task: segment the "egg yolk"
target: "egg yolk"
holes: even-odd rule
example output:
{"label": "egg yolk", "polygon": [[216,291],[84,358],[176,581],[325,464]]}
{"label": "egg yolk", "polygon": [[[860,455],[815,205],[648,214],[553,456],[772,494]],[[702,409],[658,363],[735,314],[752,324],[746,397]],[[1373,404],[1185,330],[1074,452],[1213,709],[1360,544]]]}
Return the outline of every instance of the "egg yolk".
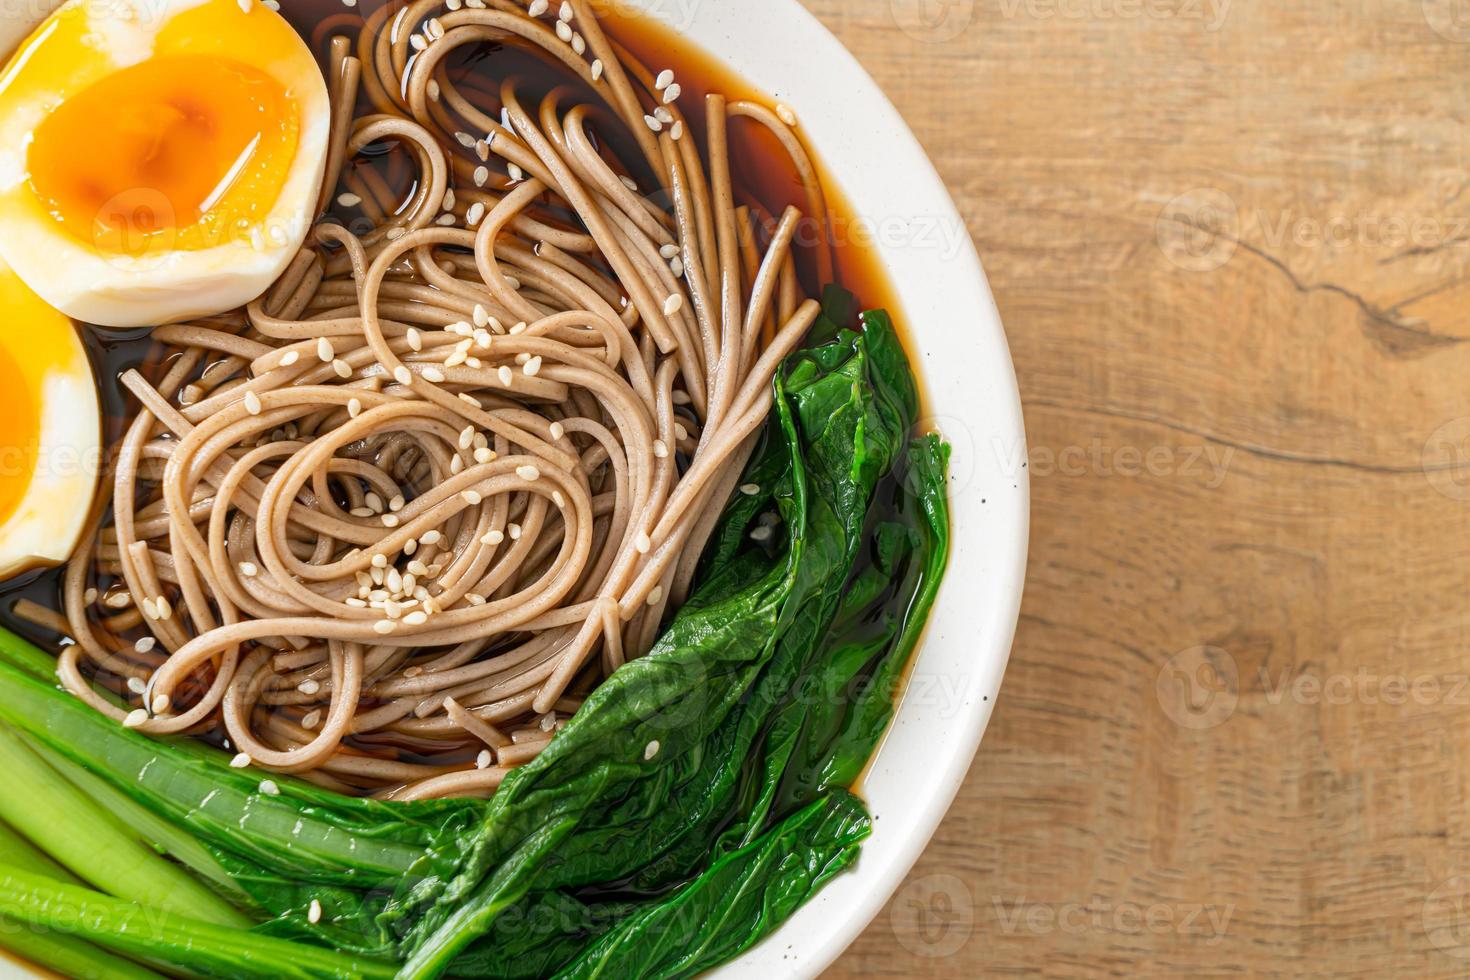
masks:
{"label": "egg yolk", "polygon": [[181,54],[153,58],[110,75],[61,103],[37,128],[27,154],[31,186],[48,211],[74,237],[102,251],[131,256],[170,250],[200,250],[259,234],[289,173],[299,139],[300,121],[297,105],[278,80],[250,65],[217,57]]}
{"label": "egg yolk", "polygon": [[0,316],[4,316],[0,332],[0,525],[9,520],[25,497],[41,454],[41,401],[47,372],[68,367],[74,358],[75,338],[73,324],[39,298],[7,268],[0,266]]}

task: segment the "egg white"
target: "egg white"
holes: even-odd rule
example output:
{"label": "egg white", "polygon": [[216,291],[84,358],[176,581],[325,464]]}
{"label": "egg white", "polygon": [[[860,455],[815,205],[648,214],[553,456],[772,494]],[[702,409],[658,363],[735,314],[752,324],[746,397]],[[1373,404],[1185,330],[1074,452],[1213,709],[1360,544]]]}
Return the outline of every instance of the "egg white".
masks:
{"label": "egg white", "polygon": [[[69,235],[42,207],[29,186],[26,157],[34,130],[50,111],[70,96],[120,70],[141,63],[154,53],[154,38],[176,15],[208,3],[227,3],[240,18],[280,16],[255,2],[247,12],[234,0],[69,0],[35,32],[0,76],[0,255],[40,297],[68,316],[89,323],[114,327],[149,326],[215,314],[244,305],[262,294],[297,254],[309,229],[324,170],[331,114],[325,80],[303,41],[290,56],[262,65],[247,48],[230,54],[281,81],[301,115],[296,153],[280,192],[254,240],[240,238],[199,250],[172,250],[133,255],[103,253]],[[74,42],[80,15],[87,19],[63,86],[23,98],[9,97],[27,70],[28,55],[40,45]],[[105,152],[105,148],[76,147],[77,153]]]}

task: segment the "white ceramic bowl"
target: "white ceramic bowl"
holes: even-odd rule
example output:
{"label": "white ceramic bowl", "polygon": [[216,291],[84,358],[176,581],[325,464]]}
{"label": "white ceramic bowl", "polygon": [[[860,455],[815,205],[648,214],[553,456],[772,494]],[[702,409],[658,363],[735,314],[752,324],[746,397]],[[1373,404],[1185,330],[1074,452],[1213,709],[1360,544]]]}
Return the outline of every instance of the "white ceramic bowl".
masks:
{"label": "white ceramic bowl", "polygon": [[[608,0],[667,22],[706,50],[715,54],[755,87],[795,108],[807,138],[853,207],[856,217],[872,222],[878,251],[894,285],[934,422],[954,447],[951,490],[953,533],[951,562],[897,717],[860,789],[877,819],[856,868],[834,880],[773,936],[712,975],[724,979],[814,977],[833,962],[884,906],[926,846],[961,785],[993,709],[1011,646],[1024,581],[1029,503],[1024,434],[1019,397],[1005,336],[977,255],[958,212],[929,160],[893,106],[843,46],[795,0],[741,0],[736,4],[693,0]],[[0,50],[8,51],[29,28],[29,18],[0,18]],[[16,968],[0,959],[0,977]]]}
{"label": "white ceramic bowl", "polygon": [[723,979],[813,977],[830,965],[882,909],[929,841],[967,773],[993,708],[1012,642],[1024,580],[1029,504],[1024,431],[1017,387],[1005,336],[982,269],[962,220],[937,173],[903,120],[872,79],[832,35],[795,0],[742,0],[732,3],[691,0],[614,0],[658,18],[725,62],[753,86],[795,109],[806,137],[850,202],[856,219],[871,222],[883,264],[893,282],[933,419],[954,448],[952,491],[953,550],[950,565],[899,711],[861,789],[877,820],[854,870],[835,879],[773,936],[712,975]]}

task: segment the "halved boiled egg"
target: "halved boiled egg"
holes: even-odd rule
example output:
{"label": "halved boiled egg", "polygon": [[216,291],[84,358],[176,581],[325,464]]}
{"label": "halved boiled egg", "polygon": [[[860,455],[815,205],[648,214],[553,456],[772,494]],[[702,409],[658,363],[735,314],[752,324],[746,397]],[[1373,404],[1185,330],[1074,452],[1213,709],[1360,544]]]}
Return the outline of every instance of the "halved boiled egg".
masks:
{"label": "halved boiled egg", "polygon": [[0,580],[33,567],[56,565],[69,558],[87,522],[101,466],[100,416],[95,381],[74,324],[35,295],[11,270],[0,263]]}
{"label": "halved boiled egg", "polygon": [[298,251],[312,221],[325,163],[331,118],[325,81],[308,48],[281,15],[252,0],[68,0],[21,45],[0,77],[0,255],[48,304],[78,320],[113,327],[147,326],[217,313],[243,305],[263,293]]}

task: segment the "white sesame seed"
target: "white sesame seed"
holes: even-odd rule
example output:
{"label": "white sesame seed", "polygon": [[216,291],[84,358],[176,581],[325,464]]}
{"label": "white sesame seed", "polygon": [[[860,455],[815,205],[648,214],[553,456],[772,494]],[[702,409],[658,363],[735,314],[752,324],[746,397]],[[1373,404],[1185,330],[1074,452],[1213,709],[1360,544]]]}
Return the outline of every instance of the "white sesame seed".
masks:
{"label": "white sesame seed", "polygon": [[476,167],[473,173],[473,181],[476,187],[483,187],[488,180],[489,176],[489,169],[485,166],[481,165]]}
{"label": "white sesame seed", "polygon": [[415,50],[422,51],[426,49],[428,45],[427,40],[421,35],[416,33],[409,36],[409,43]]}
{"label": "white sesame seed", "polygon": [[234,756],[229,763],[230,767],[240,769],[249,767],[253,761],[251,756],[243,752]]}
{"label": "white sesame seed", "polygon": [[602,77],[604,70],[604,65],[600,58],[594,60],[591,66],[591,77],[594,82],[598,81]]}
{"label": "white sesame seed", "polygon": [[160,596],[156,600],[156,606],[158,614],[158,619],[166,621],[172,618],[173,612],[172,606],[167,598]]}
{"label": "white sesame seed", "polygon": [[491,530],[481,537],[480,543],[490,546],[496,546],[503,542],[505,536],[503,532],[498,530]]}
{"label": "white sesame seed", "polygon": [[338,204],[344,207],[354,207],[360,204],[362,199],[359,195],[349,192],[345,192],[337,197]]}
{"label": "white sesame seed", "polygon": [[280,792],[279,788],[273,780],[267,779],[260,782],[259,789],[262,794],[270,796],[279,796]]}
{"label": "white sesame seed", "polygon": [[753,483],[748,483],[740,486],[740,492],[745,495],[750,496],[758,495],[761,491],[761,487],[757,484]]}
{"label": "white sesame seed", "polygon": [[649,742],[644,751],[644,761],[651,761],[657,755],[661,747],[659,740],[654,740]]}
{"label": "white sesame seed", "polygon": [[520,524],[512,522],[508,524],[507,531],[511,540],[519,540],[522,534],[522,528]]}
{"label": "white sesame seed", "polygon": [[562,0],[558,13],[559,19],[565,22],[570,22],[573,20],[574,12],[569,0]]}
{"label": "white sesame seed", "polygon": [[320,689],[320,683],[315,680],[309,679],[300,683],[297,688],[300,693],[308,696],[317,694]]}
{"label": "white sesame seed", "polygon": [[528,359],[523,369],[524,374],[529,377],[533,377],[538,374],[543,362],[542,356],[536,355]]}
{"label": "white sesame seed", "polygon": [[83,596],[84,604],[89,605],[96,603],[99,594],[96,588],[89,587],[84,591]]}
{"label": "white sesame seed", "polygon": [[153,699],[152,706],[152,713],[155,715],[161,715],[168,711],[171,703],[171,699],[168,695],[160,694]]}
{"label": "white sesame seed", "polygon": [[664,91],[663,100],[664,104],[672,104],[682,95],[682,88],[678,83],[673,83]]}
{"label": "white sesame seed", "polygon": [[252,415],[259,415],[262,410],[262,406],[260,398],[255,392],[251,391],[246,393],[244,399],[244,405],[248,413]]}
{"label": "white sesame seed", "polygon": [[431,546],[439,543],[442,538],[442,534],[437,530],[430,530],[421,536],[420,540],[421,544]]}
{"label": "white sesame seed", "polygon": [[292,350],[283,355],[279,362],[280,366],[288,367],[298,362],[299,358],[299,352]]}
{"label": "white sesame seed", "polygon": [[778,103],[775,110],[778,117],[782,122],[789,126],[796,126],[798,121],[795,113],[790,107],[783,103]]}
{"label": "white sesame seed", "polygon": [[385,619],[375,622],[374,627],[374,631],[380,635],[386,635],[392,633],[396,629],[397,624],[390,620]]}
{"label": "white sesame seed", "polygon": [[430,79],[426,86],[426,93],[429,99],[436,102],[440,100],[441,96],[441,88],[437,80]]}
{"label": "white sesame seed", "polygon": [[516,468],[517,475],[528,482],[532,482],[539,479],[541,474],[538,468],[532,465],[523,465]]}
{"label": "white sesame seed", "polygon": [[564,21],[559,20],[556,25],[555,31],[559,39],[566,43],[570,43],[572,39],[572,30],[568,24]]}
{"label": "white sesame seed", "polygon": [[682,309],[684,301],[682,294],[676,293],[669,296],[666,300],[663,306],[663,312],[665,316],[671,316],[675,315]]}
{"label": "white sesame seed", "polygon": [[336,374],[342,379],[349,379],[353,373],[351,368],[343,359],[333,359],[332,366]]}
{"label": "white sesame seed", "polygon": [[655,86],[656,90],[661,92],[674,83],[675,77],[674,72],[670,69],[665,69],[660,72],[655,81]]}
{"label": "white sesame seed", "polygon": [[[635,181],[629,177],[624,175],[620,175],[619,178],[626,188],[634,192],[637,192],[639,188]],[[626,298],[623,298],[624,305],[626,305]]]}
{"label": "white sesame seed", "polygon": [[424,368],[423,376],[426,380],[432,383],[441,383],[446,380],[446,376],[440,369],[433,367]]}
{"label": "white sesame seed", "polygon": [[527,15],[533,18],[537,18],[546,13],[550,5],[548,0],[532,0],[528,8]]}
{"label": "white sesame seed", "polygon": [[[509,333],[511,335],[518,335],[525,332],[528,329],[528,325],[525,321],[521,321],[510,328]],[[513,288],[519,288],[519,283],[515,282]]]}
{"label": "white sesame seed", "polygon": [[421,611],[417,611],[404,616],[404,623],[411,626],[424,625],[428,618],[427,614]]}
{"label": "white sesame seed", "polygon": [[395,528],[400,524],[400,520],[395,514],[384,514],[381,518],[382,523],[387,529]]}
{"label": "white sesame seed", "polygon": [[684,122],[681,120],[676,120],[670,128],[670,135],[672,140],[677,141],[681,140],[684,133]]}
{"label": "white sesame seed", "polygon": [[560,421],[555,421],[550,424],[549,429],[550,436],[554,440],[558,440],[562,439],[565,433],[564,425]]}
{"label": "white sesame seed", "polygon": [[662,459],[668,457],[668,448],[666,444],[663,440],[655,440],[652,447],[653,451],[653,455],[657,458]]}
{"label": "white sesame seed", "polygon": [[136,652],[145,654],[151,651],[155,648],[157,642],[155,637],[149,636],[138,639],[133,646]]}
{"label": "white sesame seed", "polygon": [[322,337],[317,341],[317,355],[320,360],[325,363],[331,362],[335,356],[335,351],[332,343],[328,338]]}
{"label": "white sesame seed", "polygon": [[310,924],[318,924],[322,916],[322,907],[319,900],[313,899],[309,907],[307,919]]}
{"label": "white sesame seed", "polygon": [[453,213],[443,213],[435,220],[439,226],[448,227],[455,225],[458,219]]}
{"label": "white sesame seed", "polygon": [[640,532],[635,539],[635,549],[641,554],[647,554],[651,549],[651,541],[648,534]]}
{"label": "white sesame seed", "polygon": [[345,604],[354,608],[367,608],[367,602],[361,598],[353,597],[347,597],[344,601]]}
{"label": "white sesame seed", "polygon": [[386,555],[380,553],[373,555],[371,561],[372,567],[380,569],[385,569],[389,563]]}
{"label": "white sesame seed", "polygon": [[402,494],[396,494],[388,503],[389,510],[396,513],[402,510],[406,504],[405,499]]}
{"label": "white sesame seed", "polygon": [[645,115],[644,120],[647,126],[654,132],[661,132],[663,128],[662,122],[653,115]]}
{"label": "white sesame seed", "polygon": [[120,592],[109,595],[103,600],[103,604],[107,607],[113,609],[120,609],[125,608],[132,603],[133,600],[130,592],[125,590]]}
{"label": "white sesame seed", "polygon": [[682,258],[675,256],[670,263],[670,269],[673,275],[677,278],[682,278],[685,272],[685,266]]}
{"label": "white sesame seed", "polygon": [[409,369],[403,366],[399,366],[394,371],[395,380],[401,385],[409,385],[412,381],[412,374]]}
{"label": "white sesame seed", "polygon": [[315,729],[320,723],[322,719],[322,711],[319,709],[314,709],[302,718],[301,725],[308,729]]}
{"label": "white sesame seed", "polygon": [[147,710],[141,708],[132,711],[127,715],[123,721],[124,727],[131,728],[137,728],[147,723],[149,719],[149,714]]}
{"label": "white sesame seed", "polygon": [[680,250],[678,244],[666,244],[660,247],[660,256],[666,260],[674,258],[678,255]]}
{"label": "white sesame seed", "polygon": [[482,770],[488,768],[491,764],[492,758],[491,753],[487,750],[483,750],[478,755],[476,761],[476,768]]}
{"label": "white sesame seed", "polygon": [[490,149],[490,144],[488,140],[481,139],[476,141],[474,148],[477,157],[482,161],[488,160]]}
{"label": "white sesame seed", "polygon": [[487,464],[495,459],[497,454],[493,451],[485,447],[477,447],[474,451],[474,458],[477,463],[482,465]]}
{"label": "white sesame seed", "polygon": [[482,496],[479,492],[472,490],[466,490],[461,493],[461,497],[472,506],[479,505],[482,501]]}
{"label": "white sesame seed", "polygon": [[656,605],[663,599],[663,590],[662,586],[655,586],[648,595],[646,601],[647,605],[652,606]]}
{"label": "white sesame seed", "polygon": [[477,201],[469,207],[466,213],[465,220],[466,224],[472,227],[477,225],[482,219],[486,210],[484,203]]}
{"label": "white sesame seed", "polygon": [[467,601],[473,606],[484,605],[487,601],[484,596],[472,593],[466,595]]}
{"label": "white sesame seed", "polygon": [[451,458],[450,467],[450,471],[452,475],[457,475],[462,472],[465,464],[463,457],[456,455]]}
{"label": "white sesame seed", "polygon": [[658,120],[666,125],[670,125],[675,121],[671,111],[663,106],[659,106],[654,111],[654,115]]}
{"label": "white sesame seed", "polygon": [[147,687],[146,683],[138,677],[129,677],[127,684],[128,689],[133,693],[140,695],[146,693]]}
{"label": "white sesame seed", "polygon": [[433,40],[437,40],[443,37],[446,32],[442,22],[437,18],[430,18],[426,26],[425,32]]}
{"label": "white sesame seed", "polygon": [[498,370],[498,377],[503,386],[508,387],[512,385],[514,377],[513,373],[509,367],[502,365]]}
{"label": "white sesame seed", "polygon": [[472,148],[475,143],[475,137],[468,133],[461,131],[457,131],[454,135],[456,141],[466,148]]}
{"label": "white sesame seed", "polygon": [[349,400],[348,405],[348,413],[351,418],[356,418],[362,413],[362,404],[359,398],[354,397]]}
{"label": "white sesame seed", "polygon": [[252,562],[244,561],[239,563],[238,567],[241,574],[245,577],[255,577],[258,573],[258,567]]}

